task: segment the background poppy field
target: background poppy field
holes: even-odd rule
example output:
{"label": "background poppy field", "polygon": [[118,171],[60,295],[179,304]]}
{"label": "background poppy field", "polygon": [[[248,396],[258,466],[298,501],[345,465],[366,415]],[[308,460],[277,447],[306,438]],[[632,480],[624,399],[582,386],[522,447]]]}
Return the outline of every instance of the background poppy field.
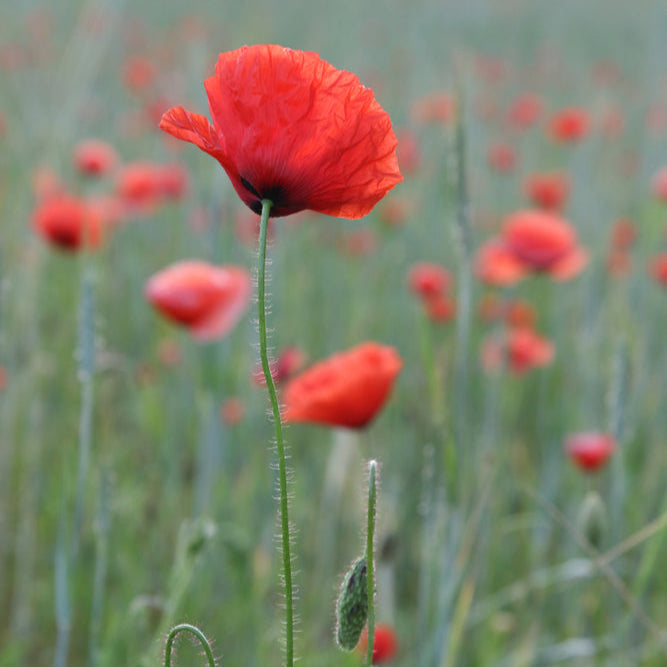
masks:
{"label": "background poppy field", "polygon": [[[161,665],[166,632],[181,620],[197,624],[210,638],[221,665],[279,666],[282,622],[271,423],[259,367],[254,300],[220,340],[202,341],[160,314],[147,300],[146,285],[153,275],[184,259],[255,270],[258,217],[242,205],[223,171],[209,156],[157,129],[162,114],[174,104],[208,113],[203,83],[221,53],[248,44],[272,43],[315,52],[336,67],[356,73],[392,118],[403,180],[362,220],[351,221],[305,212],[271,221],[269,326],[278,386],[323,359],[370,341],[394,348],[403,363],[387,401],[372,422],[358,431],[299,423],[288,425],[297,599],[296,654],[307,667],[361,666],[361,652],[342,653],[335,645],[335,598],[345,570],[362,551],[367,460],[379,460],[376,617],[386,652],[376,660],[408,667],[667,664],[667,186],[667,4],[659,0],[584,2],[471,1],[299,2],[94,2],[7,3],[0,26],[0,667]],[[508,232],[507,219],[517,211],[546,209],[569,225],[557,238],[534,231]],[[204,664],[197,647],[181,639],[174,664]],[[563,269],[543,257],[561,243],[576,261]],[[64,214],[69,227],[53,231]]]}

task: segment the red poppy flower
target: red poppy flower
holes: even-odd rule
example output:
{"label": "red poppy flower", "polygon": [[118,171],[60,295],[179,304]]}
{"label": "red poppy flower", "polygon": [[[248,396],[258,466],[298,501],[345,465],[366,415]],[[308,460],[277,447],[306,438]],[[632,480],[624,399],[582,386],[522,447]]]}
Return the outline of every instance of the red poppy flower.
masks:
{"label": "red poppy flower", "polygon": [[515,149],[509,144],[502,142],[498,142],[489,146],[487,154],[487,163],[490,168],[500,173],[509,173],[515,169],[517,162],[517,157]]}
{"label": "red poppy flower", "polygon": [[567,453],[577,466],[586,472],[592,472],[603,466],[616,449],[616,443],[614,437],[610,434],[598,432],[582,432],[567,437],[565,441],[565,449]]}
{"label": "red poppy flower", "polygon": [[217,339],[227,334],[234,327],[249,304],[251,289],[251,277],[245,269],[235,266],[215,266],[202,261],[191,260],[176,263],[151,277],[147,283],[145,293],[147,300],[159,311],[169,319],[188,328],[195,338],[203,341]]}
{"label": "red poppy flower", "polygon": [[228,426],[234,426],[240,422],[245,415],[245,406],[241,399],[234,397],[232,397],[225,400],[220,407],[219,412],[220,419]]}
{"label": "red poppy flower", "polygon": [[556,171],[554,172],[537,172],[529,175],[524,182],[524,191],[531,203],[545,209],[558,211],[563,208],[566,203],[570,190],[570,183],[569,176],[563,172]]}
{"label": "red poppy flower", "polygon": [[123,203],[132,213],[143,214],[152,212],[162,198],[162,184],[160,166],[146,162],[136,162],[125,165],[118,173],[116,179],[116,194]]}
{"label": "red poppy flower", "polygon": [[256,213],[261,212],[261,201],[266,198],[273,202],[271,216],[283,216],[307,209],[337,217],[358,218],[368,213],[383,196],[401,180],[395,151],[397,142],[388,116],[375,99],[371,90],[363,86],[355,75],[335,68],[314,53],[293,50],[275,45],[258,45],[220,54],[214,73],[205,83],[213,125],[204,116],[175,107],[165,113],[160,123],[162,129],[180,139],[192,142],[218,160],[227,173],[238,195]]}
{"label": "red poppy flower", "polygon": [[408,283],[411,291],[416,295],[424,299],[442,294],[450,288],[451,282],[451,274],[444,268],[437,264],[426,262],[420,262],[413,265],[410,270],[408,276]]}
{"label": "red poppy flower", "polygon": [[558,280],[566,280],[581,272],[588,260],[588,254],[578,244],[575,230],[567,221],[550,212],[535,210],[523,210],[515,213],[506,218],[503,226],[502,239],[514,256],[528,268],[535,271],[545,271]]}
{"label": "red poppy flower", "polygon": [[483,282],[489,285],[500,286],[509,286],[515,284],[525,277],[527,270],[523,262],[518,259],[504,242],[497,240],[492,240],[479,247],[475,262],[475,271],[478,278]]}
{"label": "red poppy flower", "polygon": [[415,133],[408,129],[404,128],[398,132],[398,145],[397,150],[399,165],[402,173],[408,174],[416,172],[419,168],[421,164],[421,150]]}
{"label": "red poppy flower", "polygon": [[102,176],[106,174],[116,165],[117,159],[117,155],[115,149],[108,143],[100,140],[92,139],[82,141],[76,145],[73,154],[74,165],[79,172],[85,175],[96,177]]}
{"label": "red poppy flower", "polygon": [[450,296],[442,294],[437,294],[424,300],[423,304],[427,317],[433,322],[442,323],[451,321],[456,315],[456,302]]}
{"label": "red poppy flower", "polygon": [[649,272],[655,281],[664,286],[667,287],[667,252],[656,256],[652,259],[649,265]]}
{"label": "red poppy flower", "polygon": [[173,200],[178,200],[184,197],[187,192],[189,184],[189,178],[187,169],[183,165],[176,163],[160,165],[157,169],[157,173],[158,187],[160,192],[166,199]]}
{"label": "red poppy flower", "polygon": [[[377,623],[374,630],[374,635],[372,659],[372,664],[380,664],[392,661],[396,656],[398,649],[398,643],[395,631],[389,624]],[[357,649],[360,654],[365,656],[368,644],[368,631],[366,627],[362,633]]]}
{"label": "red poppy flower", "polygon": [[48,198],[39,204],[33,213],[33,226],[36,232],[46,240],[56,246],[64,250],[75,251],[84,246],[95,248],[99,246],[102,238],[102,220],[93,207],[88,206],[84,200],[65,194],[61,194]]}
{"label": "red poppy flower", "polygon": [[148,58],[141,56],[134,56],[127,59],[123,66],[122,77],[125,84],[130,91],[138,92],[148,87],[153,83],[156,73],[154,64]]}
{"label": "red poppy flower", "polygon": [[289,382],[286,387],[284,397],[285,408],[284,419],[289,422],[309,422],[349,428],[361,428],[369,424],[383,406],[391,391],[394,381],[402,366],[402,361],[394,348],[371,342],[366,342],[350,350],[336,354],[316,364]]}
{"label": "red poppy flower", "polygon": [[657,172],[653,178],[652,183],[652,191],[654,196],[659,200],[667,203],[667,167],[664,167]]}
{"label": "red poppy flower", "polygon": [[504,359],[506,358],[509,370],[516,375],[525,375],[530,369],[548,366],[552,361],[555,354],[555,349],[553,344],[529,328],[513,328],[507,332],[503,338],[492,337],[485,340],[482,349],[482,365],[488,371],[495,371],[501,369]]}
{"label": "red poppy flower", "polygon": [[532,126],[538,121],[542,113],[544,105],[541,98],[535,94],[525,93],[516,97],[512,103],[508,111],[508,121],[517,127],[524,129]]}
{"label": "red poppy flower", "polygon": [[456,105],[455,98],[446,92],[436,93],[420,98],[413,103],[411,110],[411,115],[416,122],[421,123],[434,123],[449,124],[454,120],[456,112]]}
{"label": "red poppy flower", "polygon": [[507,304],[505,310],[505,320],[508,326],[515,328],[533,328],[537,319],[537,313],[534,307],[528,302],[520,300],[514,300]]}
{"label": "red poppy flower", "polygon": [[637,227],[633,221],[622,217],[613,224],[611,236],[611,242],[612,246],[615,250],[622,251],[630,249],[635,243],[637,236]]}
{"label": "red poppy flower", "polygon": [[589,115],[586,110],[578,107],[566,107],[555,113],[550,119],[548,128],[550,137],[555,141],[559,143],[573,143],[583,139],[588,133],[590,125]]}

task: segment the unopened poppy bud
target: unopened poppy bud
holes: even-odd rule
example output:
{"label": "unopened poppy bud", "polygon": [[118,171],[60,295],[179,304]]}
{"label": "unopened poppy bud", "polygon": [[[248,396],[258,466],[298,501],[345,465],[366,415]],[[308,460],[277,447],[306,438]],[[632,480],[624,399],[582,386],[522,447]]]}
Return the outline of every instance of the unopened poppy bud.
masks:
{"label": "unopened poppy bud", "polygon": [[578,523],[579,529],[589,543],[597,549],[601,546],[606,532],[606,512],[604,504],[599,494],[594,491],[589,491],[585,497],[580,509],[578,519]]}
{"label": "unopened poppy bud", "polygon": [[347,651],[352,651],[358,643],[362,632],[366,624],[368,615],[367,567],[365,558],[361,557],[354,561],[348,570],[342,583],[336,607],[337,623],[337,642],[340,648]]}

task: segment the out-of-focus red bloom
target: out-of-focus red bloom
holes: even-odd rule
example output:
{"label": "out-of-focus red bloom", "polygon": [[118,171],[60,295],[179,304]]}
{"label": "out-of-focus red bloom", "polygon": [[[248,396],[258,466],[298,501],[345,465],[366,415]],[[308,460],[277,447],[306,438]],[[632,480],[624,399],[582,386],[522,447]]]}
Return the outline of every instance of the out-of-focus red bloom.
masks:
{"label": "out-of-focus red bloom", "polygon": [[0,366],[0,392],[5,390],[4,389],[6,388],[8,380],[8,376],[6,371],[4,367]]}
{"label": "out-of-focus red bloom", "polygon": [[77,170],[84,175],[96,177],[102,176],[108,173],[115,167],[118,158],[115,149],[105,141],[94,139],[80,141],[75,147],[73,154],[73,161]]}
{"label": "out-of-focus red bloom", "polygon": [[663,253],[655,256],[649,263],[649,272],[651,276],[655,281],[664,286],[667,287],[667,253]]}
{"label": "out-of-focus red bloom", "polygon": [[489,146],[487,154],[487,162],[490,168],[501,173],[507,173],[511,172],[515,169],[517,162],[516,150],[510,144],[503,142],[498,142]]}
{"label": "out-of-focus red bloom", "polygon": [[446,92],[438,92],[415,100],[411,107],[411,116],[414,121],[422,124],[433,123],[438,123],[446,125],[450,123],[454,120],[456,113],[456,102],[454,97]]}
{"label": "out-of-focus red bloom", "polygon": [[478,278],[486,284],[501,287],[510,286],[522,280],[527,275],[527,269],[524,263],[519,259],[515,255],[504,242],[497,240],[492,240],[487,242],[479,248],[475,262],[475,272]]}
{"label": "out-of-focus red bloom", "polygon": [[588,253],[579,246],[575,230],[567,221],[550,212],[535,210],[523,210],[510,215],[504,222],[502,233],[502,239],[514,256],[530,270],[549,273],[551,277],[557,280],[567,280],[578,274],[588,262]]}
{"label": "out-of-focus red bloom", "polygon": [[[374,630],[372,664],[381,664],[390,662],[396,657],[398,650],[398,641],[393,627],[387,624],[381,623],[376,623]],[[368,631],[366,627],[362,633],[359,643],[356,650],[363,656],[366,655],[368,644]]]}
{"label": "out-of-focus red bloom", "polygon": [[527,176],[524,182],[523,187],[525,194],[532,204],[545,209],[558,211],[564,207],[568,198],[570,190],[570,181],[569,177],[566,173],[559,171],[551,172],[539,172],[533,173]]}
{"label": "out-of-focus red bloom", "polygon": [[187,169],[179,163],[161,164],[157,170],[157,174],[160,192],[166,199],[173,200],[178,200],[184,197],[187,192],[189,184],[189,177]]}
{"label": "out-of-focus red bloom", "polygon": [[657,172],[653,178],[651,186],[653,195],[661,201],[667,203],[667,167],[664,167]]}
{"label": "out-of-focus red bloom", "polygon": [[141,56],[134,56],[127,59],[123,66],[122,77],[127,88],[134,92],[139,92],[147,88],[153,83],[156,73],[156,68],[152,61],[145,57]]}
{"label": "out-of-focus red bloom", "polygon": [[484,342],[482,349],[482,364],[485,369],[492,372],[500,369],[506,359],[509,370],[515,375],[525,375],[529,370],[549,365],[554,358],[555,350],[553,343],[539,335],[530,328],[512,328],[501,338],[487,338]]}
{"label": "out-of-focus red bloom", "polygon": [[587,110],[577,107],[567,107],[558,111],[551,116],[548,127],[548,132],[551,139],[558,143],[572,143],[577,142],[585,138],[589,131],[590,127],[590,120]]}
{"label": "out-of-focus red bloom", "polygon": [[47,241],[63,250],[76,251],[83,247],[94,248],[98,247],[102,239],[102,220],[95,210],[88,206],[85,200],[66,194],[61,194],[49,198],[38,204],[33,213],[32,219],[33,227],[38,234]]}
{"label": "out-of-focus red bloom", "polygon": [[449,290],[451,283],[451,275],[448,270],[437,264],[426,262],[418,262],[411,267],[408,274],[408,284],[410,289],[413,293],[421,298],[425,299],[439,295]]}
{"label": "out-of-focus red bloom", "polygon": [[283,216],[307,209],[337,217],[358,218],[368,213],[383,196],[401,180],[395,151],[397,143],[389,117],[375,99],[371,90],[363,86],[355,75],[335,68],[314,53],[293,50],[275,45],[243,47],[219,56],[214,75],[205,81],[213,125],[204,116],[176,107],[166,111],[159,126],[177,138],[194,143],[219,161],[227,173],[238,195],[255,213],[260,213],[262,199],[272,200],[271,216]]}
{"label": "out-of-focus red bloom", "polygon": [[163,194],[162,187],[161,172],[159,166],[148,162],[136,162],[125,165],[118,173],[116,177],[116,194],[130,212],[140,214],[144,214],[152,212],[160,202]]}
{"label": "out-of-focus red bloom", "polygon": [[[271,373],[275,386],[285,382],[302,368],[306,357],[303,351],[296,347],[286,347],[277,357],[277,358],[269,363]],[[258,386],[266,386],[266,381],[261,364],[259,364],[253,372],[252,379]]]}
{"label": "out-of-focus red bloom", "polygon": [[414,132],[406,128],[403,128],[397,132],[398,145],[397,148],[398,162],[402,174],[410,174],[417,171],[421,165],[421,152],[417,137]]}
{"label": "out-of-focus red bloom", "polygon": [[455,301],[451,296],[444,294],[437,294],[424,300],[423,305],[427,316],[432,322],[441,323],[449,322],[455,318],[457,310]]}
{"label": "out-of-focus red bloom", "polygon": [[525,301],[519,300],[514,300],[507,304],[505,308],[505,320],[508,326],[512,328],[533,328],[537,319],[537,314],[533,305]]}
{"label": "out-of-focus red bloom", "polygon": [[378,241],[375,233],[372,229],[366,228],[346,231],[342,236],[340,247],[347,255],[354,256],[365,256],[370,254],[376,249]]}
{"label": "out-of-focus red bloom", "polygon": [[348,428],[363,428],[371,422],[387,400],[403,362],[394,348],[373,342],[366,342],[350,350],[336,354],[318,363],[288,382],[284,396],[285,409],[283,416],[286,422],[308,422]]}
{"label": "out-of-focus red bloom", "polygon": [[621,218],[613,223],[611,235],[611,245],[616,250],[629,250],[635,243],[637,236],[637,228],[635,224],[632,220],[625,218]]}
{"label": "out-of-focus red bloom", "polygon": [[531,127],[538,122],[543,111],[544,105],[542,99],[537,95],[529,93],[525,93],[516,97],[511,104],[507,114],[509,122],[518,128],[523,129]]}
{"label": "out-of-focus red bloom", "polygon": [[564,446],[567,454],[579,468],[585,472],[593,472],[603,466],[616,449],[616,442],[614,438],[611,434],[599,432],[582,432],[571,435],[566,438]]}
{"label": "out-of-focus red bloom", "polygon": [[150,278],[145,287],[145,297],[159,312],[172,321],[186,327],[196,339],[203,341],[212,340],[222,337],[232,330],[248,306],[251,292],[251,277],[246,269],[235,266],[215,266],[202,261],[190,260],[179,262],[161,271]]}
{"label": "out-of-focus red bloom", "polygon": [[239,423],[245,415],[245,404],[238,398],[233,397],[224,401],[221,405],[219,415],[224,424],[228,426],[233,426]]}

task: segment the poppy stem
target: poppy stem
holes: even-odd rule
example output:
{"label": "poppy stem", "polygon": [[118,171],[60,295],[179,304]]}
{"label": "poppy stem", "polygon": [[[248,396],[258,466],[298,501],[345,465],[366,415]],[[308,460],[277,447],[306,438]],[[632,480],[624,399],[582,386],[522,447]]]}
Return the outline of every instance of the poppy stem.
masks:
{"label": "poppy stem", "polygon": [[171,667],[171,660],[173,645],[178,634],[183,631],[189,632],[197,638],[201,644],[208,662],[209,667],[216,667],[216,663],[209,642],[201,630],[195,626],[187,623],[182,623],[172,628],[168,636],[165,649],[164,667]]}
{"label": "poppy stem", "polygon": [[281,414],[276,391],[268,359],[265,296],[265,281],[267,235],[270,210],[273,204],[269,199],[263,199],[260,227],[258,269],[257,275],[258,285],[258,315],[261,363],[271,404],[275,432],[278,461],[280,504],[280,516],[282,541],[283,574],[285,590],[285,658],[287,667],[293,667],[293,586],[292,581],[290,531],[288,511],[287,476],[285,449],[282,432]]}
{"label": "poppy stem", "polygon": [[375,585],[373,556],[374,546],[374,536],[376,516],[376,508],[377,486],[376,480],[377,472],[377,460],[370,460],[368,466],[369,474],[367,531],[366,550],[368,612],[367,631],[367,650],[365,664],[366,667],[370,667],[372,663],[374,644],[375,618]]}

